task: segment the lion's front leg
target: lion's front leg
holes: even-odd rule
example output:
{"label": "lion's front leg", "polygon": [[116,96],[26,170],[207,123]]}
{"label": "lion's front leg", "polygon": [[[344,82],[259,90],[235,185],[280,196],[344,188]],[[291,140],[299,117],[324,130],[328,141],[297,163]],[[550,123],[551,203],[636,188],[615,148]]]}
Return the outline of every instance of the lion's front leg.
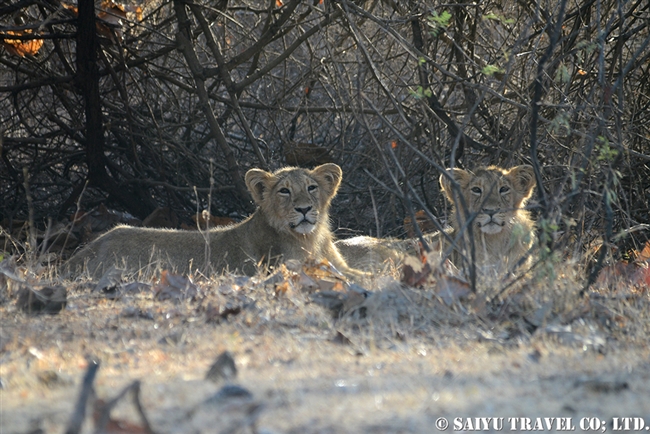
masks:
{"label": "lion's front leg", "polygon": [[356,282],[360,282],[373,276],[371,273],[350,267],[337,248],[331,241],[326,249],[324,256],[333,266],[351,280]]}

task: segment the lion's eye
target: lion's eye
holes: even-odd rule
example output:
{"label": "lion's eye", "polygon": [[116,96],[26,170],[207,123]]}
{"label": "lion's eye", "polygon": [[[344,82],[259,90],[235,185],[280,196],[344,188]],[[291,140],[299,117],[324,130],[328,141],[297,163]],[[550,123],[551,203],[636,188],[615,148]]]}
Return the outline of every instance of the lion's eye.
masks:
{"label": "lion's eye", "polygon": [[312,192],[316,190],[317,189],[317,185],[311,185],[307,187],[308,192]]}
{"label": "lion's eye", "polygon": [[287,188],[281,188],[278,192],[279,194],[284,195],[290,195],[290,190]]}
{"label": "lion's eye", "polygon": [[481,188],[477,187],[472,187],[471,190],[474,194],[481,194],[482,192]]}
{"label": "lion's eye", "polygon": [[499,191],[500,191],[501,194],[504,194],[509,192],[510,191],[510,187],[506,186],[502,186]]}

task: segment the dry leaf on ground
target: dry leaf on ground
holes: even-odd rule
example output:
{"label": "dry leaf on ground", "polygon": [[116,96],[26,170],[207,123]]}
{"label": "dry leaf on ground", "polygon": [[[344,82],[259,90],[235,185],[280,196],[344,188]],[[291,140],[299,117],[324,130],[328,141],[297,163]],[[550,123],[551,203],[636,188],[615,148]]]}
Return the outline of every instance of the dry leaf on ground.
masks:
{"label": "dry leaf on ground", "polygon": [[177,300],[196,299],[200,293],[199,287],[188,277],[171,273],[167,270],[163,270],[159,282],[154,285],[152,289],[154,293],[154,298],[158,300],[166,300],[168,299]]}
{"label": "dry leaf on ground", "polygon": [[432,269],[425,256],[423,254],[420,258],[413,256],[408,256],[404,258],[402,266],[402,276],[401,281],[407,285],[413,287],[420,287],[430,282],[432,278]]}
{"label": "dry leaf on ground", "polygon": [[48,286],[38,290],[34,289],[30,286],[24,286],[18,293],[17,306],[23,311],[30,314],[39,313],[56,314],[65,308],[67,301],[67,292],[65,287],[61,286]]}
{"label": "dry leaf on ground", "polygon": [[441,274],[439,274],[437,279],[436,290],[437,295],[442,299],[445,304],[449,306],[472,294],[471,288],[468,282],[462,279],[452,276]]}

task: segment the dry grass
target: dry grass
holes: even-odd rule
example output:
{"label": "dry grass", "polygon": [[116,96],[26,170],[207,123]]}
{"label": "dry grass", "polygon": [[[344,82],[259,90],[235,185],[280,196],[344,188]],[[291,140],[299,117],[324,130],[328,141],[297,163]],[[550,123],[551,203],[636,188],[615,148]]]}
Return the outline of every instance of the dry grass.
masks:
{"label": "dry grass", "polygon": [[[257,424],[261,432],[430,432],[437,417],[540,417],[571,416],[576,426],[583,415],[610,419],[615,416],[648,415],[643,398],[650,392],[650,377],[647,290],[625,295],[610,293],[581,298],[575,267],[567,266],[554,280],[524,280],[507,291],[504,301],[490,303],[484,298],[498,289],[487,280],[479,295],[445,304],[432,290],[402,287],[390,273],[366,284],[375,292],[341,319],[311,301],[311,296],[295,287],[283,293],[263,277],[247,278],[224,277],[197,282],[199,294],[195,300],[155,300],[150,289],[112,300],[83,282],[67,282],[68,306],[58,315],[29,315],[21,311],[5,287],[6,302],[0,308],[1,433],[20,433],[39,428],[48,433],[62,432],[72,412],[89,355],[102,363],[95,384],[98,396],[108,399],[136,378],[142,381],[142,401],[156,432],[190,432],[187,413],[221,387],[203,378],[210,364],[223,350],[232,353],[239,369],[238,383],[252,392],[256,400],[265,406]],[[137,422],[137,415],[127,400],[112,415]]]}

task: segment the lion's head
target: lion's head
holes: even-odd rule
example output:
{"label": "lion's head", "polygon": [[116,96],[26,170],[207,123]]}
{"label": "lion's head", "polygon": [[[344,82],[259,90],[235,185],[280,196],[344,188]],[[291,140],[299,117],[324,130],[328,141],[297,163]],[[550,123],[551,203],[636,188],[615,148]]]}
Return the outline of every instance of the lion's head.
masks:
{"label": "lion's head", "polygon": [[[452,225],[457,229],[462,226],[458,220],[458,214],[463,220],[463,210],[466,205],[469,217],[474,216],[473,224],[474,228],[487,235],[494,235],[504,233],[509,234],[515,224],[529,219],[527,212],[523,210],[526,203],[531,196],[535,186],[535,180],[533,168],[528,165],[520,165],[507,170],[494,166],[478,169],[473,173],[460,169],[448,169],[446,174],[441,175],[440,180],[441,187],[448,199],[458,211],[452,214]],[[452,180],[458,183],[464,204],[453,187]]]}
{"label": "lion's head", "polygon": [[327,226],[329,217],[328,212],[331,200],[335,196],[342,178],[342,172],[339,166],[330,163],[319,166],[312,170],[293,167],[284,168],[272,173],[257,169],[252,169],[247,172],[245,178],[246,184],[260,210],[265,214],[269,224],[281,233],[287,233],[297,236],[304,236],[317,232],[317,228],[322,225]]}

